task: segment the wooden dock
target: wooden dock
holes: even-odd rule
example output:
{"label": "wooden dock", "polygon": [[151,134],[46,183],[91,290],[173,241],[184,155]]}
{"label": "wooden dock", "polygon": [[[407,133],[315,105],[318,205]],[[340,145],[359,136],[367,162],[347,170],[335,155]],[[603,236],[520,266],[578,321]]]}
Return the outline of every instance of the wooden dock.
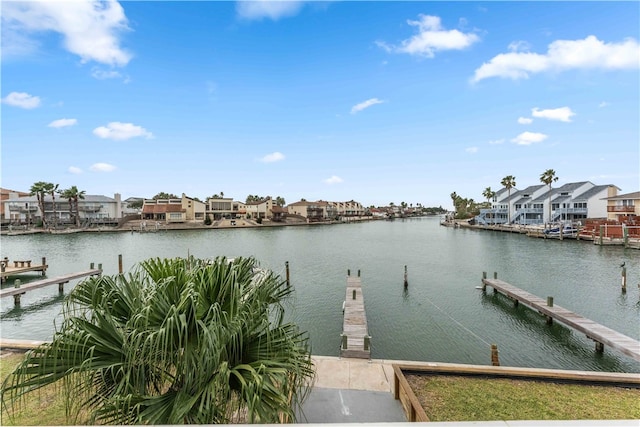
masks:
{"label": "wooden dock", "polygon": [[362,290],[362,284],[358,272],[358,277],[347,276],[347,282],[346,296],[344,304],[343,329],[340,356],[348,358],[355,358],[370,359],[371,355],[370,346],[370,337],[368,333],[367,321]]}
{"label": "wooden dock", "polygon": [[48,266],[46,263],[46,258],[42,257],[42,264],[38,265],[36,264],[32,265],[33,261],[31,260],[17,260],[11,261],[7,258],[0,260],[0,282],[2,283],[6,282],[9,276],[30,272],[41,272],[44,277]]}
{"label": "wooden dock", "polygon": [[554,305],[551,296],[546,300],[529,293],[497,278],[491,279],[484,277],[482,281],[484,290],[488,286],[514,300],[516,304],[520,302],[546,316],[548,324],[554,319],[583,333],[590,339],[596,342],[596,351],[603,351],[605,344],[640,362],[640,342],[566,309],[560,306]]}
{"label": "wooden dock", "polygon": [[71,280],[91,276],[103,274],[101,269],[89,269],[91,270],[73,273],[53,278],[40,280],[23,284],[18,287],[4,289],[0,290],[0,298],[13,296],[15,304],[20,304],[20,296],[28,291],[56,284],[58,284],[59,292],[63,292],[63,285]]}

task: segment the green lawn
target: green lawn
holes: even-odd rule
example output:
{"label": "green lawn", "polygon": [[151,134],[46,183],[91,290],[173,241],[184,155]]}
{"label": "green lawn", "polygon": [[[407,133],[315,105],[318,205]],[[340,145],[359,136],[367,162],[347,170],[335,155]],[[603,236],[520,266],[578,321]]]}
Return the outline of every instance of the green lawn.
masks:
{"label": "green lawn", "polygon": [[630,389],[602,386],[592,386],[518,380],[426,375],[406,375],[408,381],[430,420],[435,422],[458,421],[550,420],[589,420],[640,419],[640,389]]}

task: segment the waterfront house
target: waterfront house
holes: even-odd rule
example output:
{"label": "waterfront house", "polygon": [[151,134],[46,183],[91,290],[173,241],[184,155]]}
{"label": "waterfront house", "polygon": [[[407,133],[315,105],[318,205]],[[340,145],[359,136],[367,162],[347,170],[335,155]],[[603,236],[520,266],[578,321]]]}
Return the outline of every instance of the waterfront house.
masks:
{"label": "waterfront house", "polygon": [[[613,185],[596,185],[588,181],[582,182],[568,183],[556,188],[549,189],[546,185],[534,185],[521,190],[511,189],[511,197],[507,196],[508,191],[504,188],[497,192],[490,209],[481,209],[480,214],[475,219],[478,225],[507,224],[510,211],[511,224],[528,225],[551,223],[562,221],[579,221],[588,218],[605,218],[607,214],[607,202],[603,199],[615,196],[619,188]],[[551,203],[551,215],[549,218],[549,203]]]}
{"label": "waterfront house", "polygon": [[29,196],[29,193],[0,188],[0,218],[4,223],[6,219],[8,223],[10,219],[8,214],[5,217],[5,206],[4,201],[13,198],[24,197]]}
{"label": "waterfront house", "polygon": [[219,220],[225,218],[233,219],[245,217],[246,211],[245,204],[241,202],[235,201],[231,198],[217,197],[211,197],[206,199],[206,215],[210,217],[213,220]]}
{"label": "waterfront house", "polygon": [[[81,223],[88,225],[92,223],[113,223],[122,217],[122,204],[120,194],[116,193],[113,198],[100,195],[84,195],[84,199],[78,199],[78,211]],[[36,196],[11,197],[2,202],[12,224],[36,224],[42,220],[43,214],[40,210]],[[55,197],[55,202],[51,195],[44,195],[44,216],[50,224],[72,224],[75,213],[71,211],[68,200],[59,196]]]}
{"label": "waterfront house", "polygon": [[607,220],[615,220],[619,222],[629,222],[629,220],[637,223],[640,218],[640,191],[635,192],[612,196],[605,198],[606,202]]}
{"label": "waterfront house", "polygon": [[145,199],[143,203],[142,212],[142,219],[168,223],[191,222],[203,222],[205,217],[206,205],[202,202],[193,198],[188,197],[183,193],[181,198],[163,199]]}
{"label": "waterfront house", "polygon": [[273,217],[272,209],[276,205],[273,199],[269,195],[267,197],[259,201],[255,202],[245,203],[244,208],[246,212],[246,218],[251,219],[269,219]]}

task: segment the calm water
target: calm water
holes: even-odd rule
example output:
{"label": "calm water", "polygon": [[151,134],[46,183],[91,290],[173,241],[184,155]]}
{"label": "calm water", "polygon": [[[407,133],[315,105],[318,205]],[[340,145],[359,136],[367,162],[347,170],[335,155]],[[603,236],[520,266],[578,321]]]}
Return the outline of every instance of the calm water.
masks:
{"label": "calm water", "polygon": [[[541,297],[553,296],[556,303],[635,339],[640,339],[640,252],[619,247],[604,247],[577,241],[548,241],[512,234],[441,227],[438,218],[416,219],[322,226],[250,229],[176,231],[152,233],[83,233],[64,235],[2,236],[1,255],[14,259],[48,259],[48,278],[85,269],[91,262],[102,263],[106,274],[117,274],[117,254],[123,254],[125,271],[145,258],[194,255],[198,257],[229,256],[255,256],[262,265],[284,275],[285,260],[290,262],[291,281],[297,291],[291,305],[292,316],[310,335],[314,354],[338,356],[347,270],[361,270],[373,357],[380,358],[480,364],[490,364],[490,343],[498,344],[502,365],[609,371],[640,372],[640,363],[609,348],[601,355],[594,352],[594,343],[582,335],[559,324],[549,327],[537,313],[522,306],[516,307],[504,297],[476,289],[484,270]],[[59,316],[63,296],[52,286],[23,295],[21,308],[14,308],[12,298],[2,299],[0,309],[0,332],[5,338],[50,339]],[[626,261],[629,292],[621,294],[621,265]],[[409,289],[403,290],[404,265],[408,267]]]}

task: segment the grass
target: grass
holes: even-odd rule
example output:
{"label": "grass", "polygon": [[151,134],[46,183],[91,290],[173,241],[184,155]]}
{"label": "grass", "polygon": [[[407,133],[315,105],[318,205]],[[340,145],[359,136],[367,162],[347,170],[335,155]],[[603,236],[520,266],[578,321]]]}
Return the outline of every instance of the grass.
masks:
{"label": "grass", "polygon": [[430,420],[435,422],[458,421],[552,420],[593,420],[640,419],[640,389],[628,389],[616,387],[569,384],[503,379],[426,375],[405,375]]}
{"label": "grass", "polygon": [[[0,413],[0,425],[4,426],[17,425],[69,425],[75,423],[67,417],[65,411],[65,399],[62,391],[60,387],[50,386],[34,392],[29,396],[17,402],[13,412],[9,406],[9,411],[3,407]],[[21,353],[14,353],[0,356],[0,380],[3,381],[23,359],[24,355]]]}

